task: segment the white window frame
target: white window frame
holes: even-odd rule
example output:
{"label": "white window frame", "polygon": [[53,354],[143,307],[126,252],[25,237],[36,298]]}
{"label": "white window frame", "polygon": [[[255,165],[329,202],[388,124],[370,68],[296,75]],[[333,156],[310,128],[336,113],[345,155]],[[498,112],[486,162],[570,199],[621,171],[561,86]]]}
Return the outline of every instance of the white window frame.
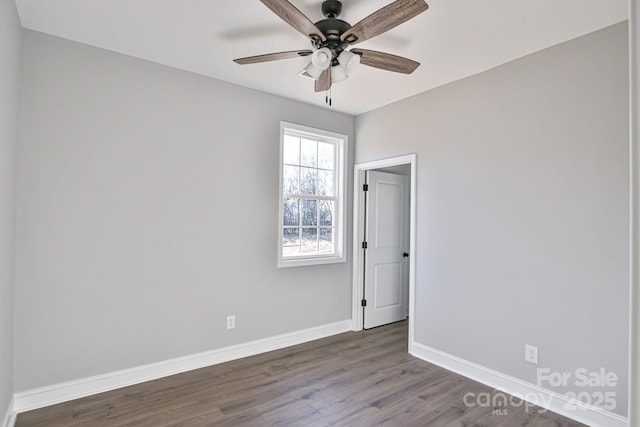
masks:
{"label": "white window frame", "polygon": [[[288,122],[280,121],[279,186],[278,237],[278,268],[294,267],[338,263],[346,262],[346,177],[346,164],[348,149],[348,136],[343,134],[333,132]],[[312,139],[334,143],[336,147],[336,159],[335,182],[336,202],[334,216],[334,232],[335,254],[302,255],[293,257],[283,257],[283,234],[284,226],[283,222],[284,212],[283,205],[284,201],[283,180],[284,161],[283,157],[284,141],[285,132],[292,133]]]}

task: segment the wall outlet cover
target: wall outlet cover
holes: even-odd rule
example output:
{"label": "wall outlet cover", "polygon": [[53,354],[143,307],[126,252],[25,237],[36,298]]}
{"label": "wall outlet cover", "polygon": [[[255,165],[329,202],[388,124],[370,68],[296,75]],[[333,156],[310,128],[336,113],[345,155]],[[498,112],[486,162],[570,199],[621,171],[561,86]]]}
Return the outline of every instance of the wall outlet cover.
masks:
{"label": "wall outlet cover", "polygon": [[226,326],[227,330],[234,329],[235,327],[235,315],[231,315],[227,316],[227,321]]}
{"label": "wall outlet cover", "polygon": [[530,345],[525,345],[525,361],[530,363],[537,364],[538,364],[538,347],[537,347]]}

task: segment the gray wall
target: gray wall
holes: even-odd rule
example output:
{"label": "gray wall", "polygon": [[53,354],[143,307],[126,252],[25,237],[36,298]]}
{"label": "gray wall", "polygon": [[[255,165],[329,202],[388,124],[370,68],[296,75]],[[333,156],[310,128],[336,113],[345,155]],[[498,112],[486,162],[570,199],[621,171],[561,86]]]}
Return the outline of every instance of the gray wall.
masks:
{"label": "gray wall", "polygon": [[[351,263],[277,270],[279,120],[283,120],[348,134],[352,148],[355,118],[98,49],[28,31],[24,35],[23,91],[17,168],[16,319],[16,387],[18,391],[173,358],[348,319],[351,313]],[[236,314],[236,330],[225,331],[227,314]],[[348,170],[351,183],[353,153],[350,149]]]}
{"label": "gray wall", "polygon": [[14,224],[15,200],[14,196],[15,182],[15,149],[17,142],[17,118],[19,77],[21,46],[21,29],[13,0],[0,0],[0,37],[2,44],[0,51],[0,421],[1,423],[13,393],[13,322]]}
{"label": "gray wall", "polygon": [[524,344],[539,346],[540,367],[573,374],[576,368],[595,370],[603,367],[618,374],[617,413],[626,415],[628,327],[628,87],[627,24],[623,23],[358,117],[356,121],[356,163],[414,152],[418,153],[416,342],[536,384],[536,366],[524,362]]}

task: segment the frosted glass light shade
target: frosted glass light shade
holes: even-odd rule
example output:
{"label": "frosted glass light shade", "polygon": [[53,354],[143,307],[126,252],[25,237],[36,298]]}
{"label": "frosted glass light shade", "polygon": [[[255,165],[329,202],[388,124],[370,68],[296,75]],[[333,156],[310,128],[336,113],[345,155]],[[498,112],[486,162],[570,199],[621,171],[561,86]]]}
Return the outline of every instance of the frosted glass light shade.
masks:
{"label": "frosted glass light shade", "polygon": [[312,55],[311,59],[314,66],[322,70],[327,69],[331,64],[333,58],[333,54],[331,50],[325,47],[315,51]]}
{"label": "frosted glass light shade", "polygon": [[348,77],[347,73],[342,65],[338,64],[340,65],[333,66],[331,69],[331,79],[332,83],[338,83],[347,79]]}
{"label": "frosted glass light shade", "polygon": [[339,62],[344,68],[347,73],[350,74],[355,71],[359,64],[361,59],[359,55],[353,53],[345,50],[339,55],[338,60]]}
{"label": "frosted glass light shade", "polygon": [[314,79],[318,79],[324,70],[323,69],[318,67],[312,62],[305,68],[301,75],[308,76]]}

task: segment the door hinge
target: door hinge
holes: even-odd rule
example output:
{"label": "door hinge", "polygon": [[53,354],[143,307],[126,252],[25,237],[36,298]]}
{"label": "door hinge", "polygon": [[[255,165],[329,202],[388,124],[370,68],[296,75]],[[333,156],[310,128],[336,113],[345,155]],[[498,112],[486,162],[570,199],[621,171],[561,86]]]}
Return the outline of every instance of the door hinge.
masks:
{"label": "door hinge", "polygon": [[363,187],[363,191],[367,192],[369,189],[369,188],[368,184],[364,184]]}
{"label": "door hinge", "polygon": [[368,247],[367,242],[365,241],[363,242],[362,243],[362,247],[363,249],[367,249]]}
{"label": "door hinge", "polygon": [[361,301],[361,305],[362,307],[366,307],[367,306],[367,302],[366,299],[362,299]]}

